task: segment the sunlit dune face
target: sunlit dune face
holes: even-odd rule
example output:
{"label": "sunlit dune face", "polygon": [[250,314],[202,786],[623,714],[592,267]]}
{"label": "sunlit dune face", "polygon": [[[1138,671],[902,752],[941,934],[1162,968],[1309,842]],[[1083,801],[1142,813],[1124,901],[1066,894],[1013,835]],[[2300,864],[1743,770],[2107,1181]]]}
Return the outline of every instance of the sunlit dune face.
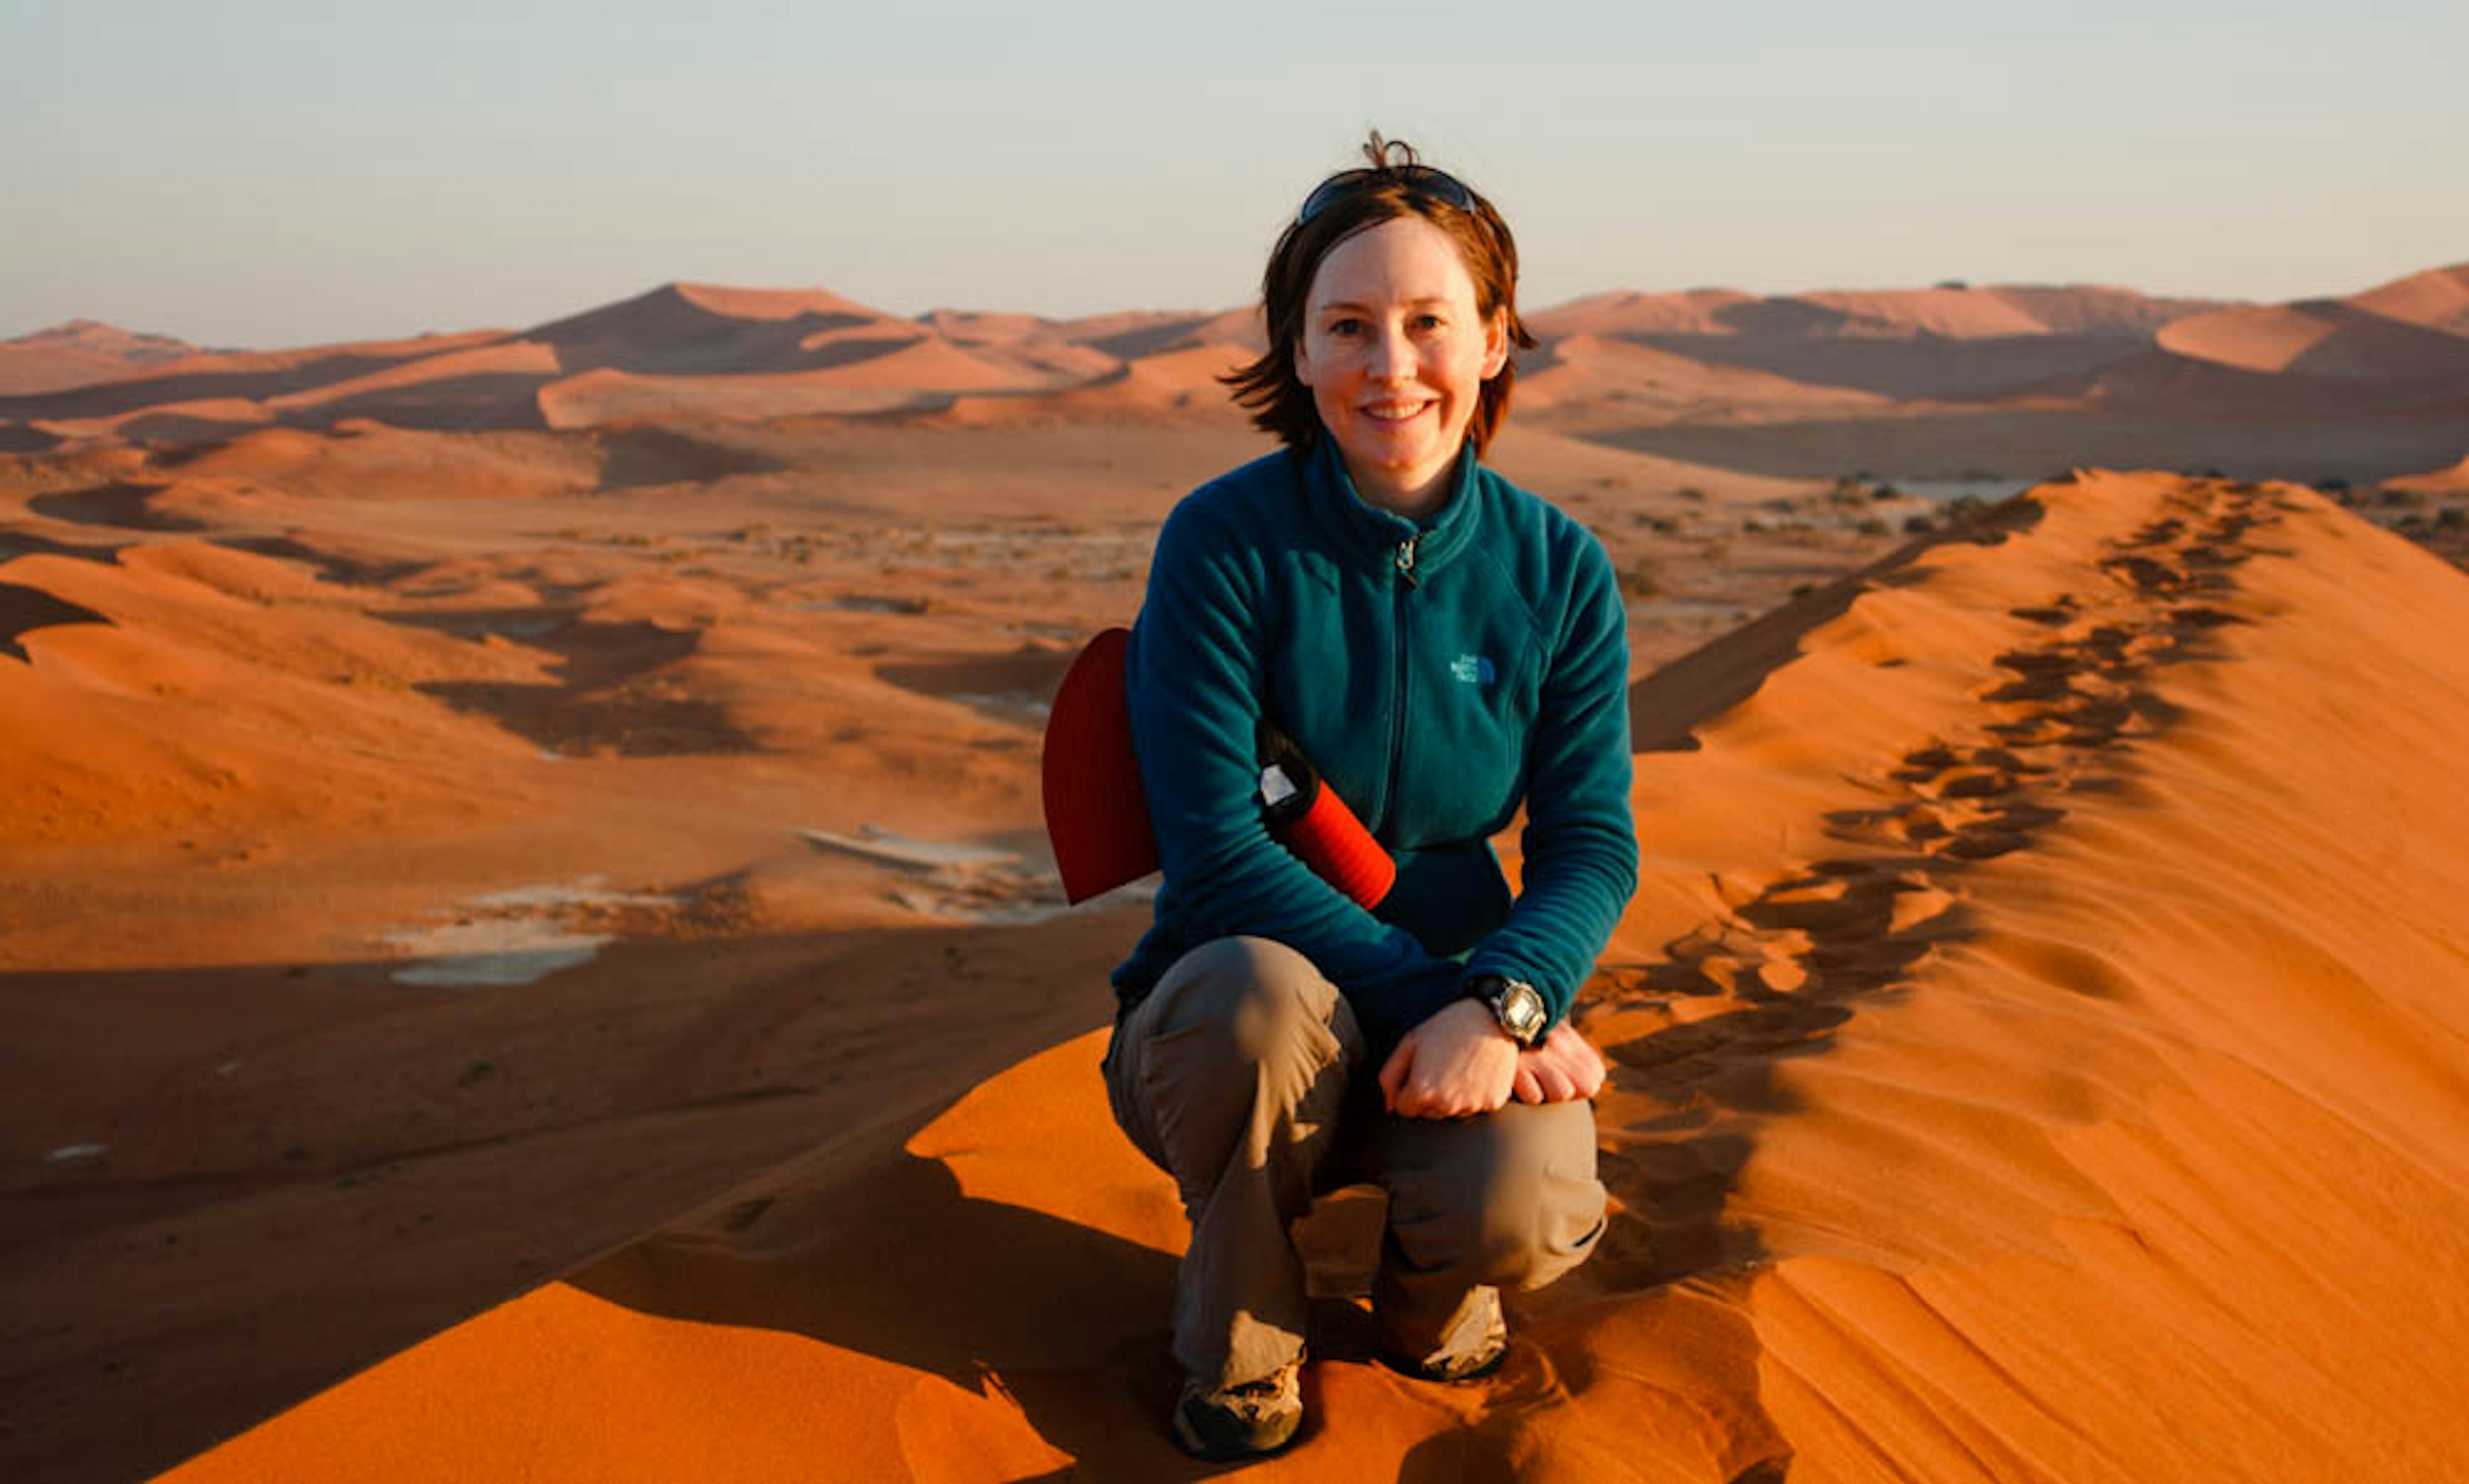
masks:
{"label": "sunlit dune face", "polygon": [[1443,478],[1460,450],[1479,403],[1482,383],[1500,372],[1507,359],[1506,330],[1499,316],[1479,313],[1474,283],[1456,244],[1442,231],[1418,217],[1401,217],[1362,231],[1329,250],[1315,274],[1295,356],[1297,378],[1312,390],[1315,407],[1364,499],[1412,518],[1427,514],[1444,498]]}

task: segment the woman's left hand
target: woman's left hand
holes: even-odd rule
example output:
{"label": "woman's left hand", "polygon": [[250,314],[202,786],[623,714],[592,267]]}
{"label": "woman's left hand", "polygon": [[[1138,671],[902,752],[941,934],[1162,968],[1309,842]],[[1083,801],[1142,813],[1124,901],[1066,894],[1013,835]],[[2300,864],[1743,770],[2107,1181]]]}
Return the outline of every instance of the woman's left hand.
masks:
{"label": "woman's left hand", "polygon": [[1514,1097],[1524,1103],[1544,1103],[1593,1099],[1602,1086],[1606,1068],[1600,1055],[1573,1026],[1565,1022],[1554,1028],[1540,1044],[1519,1053],[1513,1085]]}

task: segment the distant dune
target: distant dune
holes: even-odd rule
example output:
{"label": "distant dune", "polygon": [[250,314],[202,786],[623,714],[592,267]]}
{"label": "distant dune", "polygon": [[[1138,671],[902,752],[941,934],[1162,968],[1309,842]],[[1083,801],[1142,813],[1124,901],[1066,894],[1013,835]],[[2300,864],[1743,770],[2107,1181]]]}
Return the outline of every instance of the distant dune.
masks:
{"label": "distant dune", "polygon": [[2469,263],[2442,268],[2431,269],[2353,296],[2348,302],[2357,308],[2385,317],[2454,334],[2469,334]]}
{"label": "distant dune", "polygon": [[91,383],[198,354],[196,347],[167,336],[136,333],[90,319],[77,319],[0,343],[0,395],[23,395]]}
{"label": "distant dune", "polygon": [[[1614,1064],[1598,1110],[1616,1216],[1594,1261],[1519,1314],[1511,1364],[1488,1383],[1428,1388],[1375,1366],[1354,1306],[1376,1204],[1332,1202],[1309,1238],[1323,1288],[1310,1430],[1257,1478],[1881,1479],[2439,1484],[2469,1447],[2450,1383],[2469,1336],[2469,1192],[2458,903],[2469,895],[2469,800],[2448,777],[2469,690],[2469,582],[2298,487],[2088,474],[2039,488],[1973,539],[1916,549],[1741,630],[1637,687],[1646,878],[1579,1011]],[[678,1222],[397,1356],[170,1474],[171,1479],[779,1478],[815,1471],[913,1480],[1183,1477],[1156,1421],[1172,1387],[1162,1336],[1182,1227],[1170,1187],[1114,1132],[1096,1073],[1101,1032],[1019,1063],[925,1121],[854,1132]]]}
{"label": "distant dune", "polygon": [[1805,383],[1767,371],[1716,364],[1627,337],[1583,331],[1558,334],[1522,359],[1514,393],[1519,409],[1558,408],[1574,413],[1614,406],[1624,418],[1646,416],[1668,420],[1834,412],[1846,415],[1884,411],[1894,400],[1881,394]]}
{"label": "distant dune", "polygon": [[[2005,286],[1818,291],[1765,299],[1727,290],[1604,293],[1529,314],[1544,343],[1526,365],[1525,403],[1565,432],[1685,456],[1713,429],[1738,424],[1896,423],[1877,456],[1852,462],[1906,477],[1945,477],[1964,468],[2019,477],[2047,472],[2024,447],[1987,462],[1972,430],[1946,442],[1933,465],[1914,458],[1940,405],[2029,410],[2034,418],[2150,419],[2131,446],[2181,450],[2169,462],[2251,474],[2372,479],[2408,474],[2464,452],[2451,417],[2469,393],[2469,266],[2434,269],[2346,297],[2265,307],[2161,297],[2103,286]],[[1231,349],[1254,355],[1262,343],[1257,312],[1127,312],[1071,319],[946,309],[905,319],[821,290],[768,290],[679,283],[526,329],[272,352],[192,354],[91,325],[10,343],[0,360],[0,452],[115,439],[166,448],[218,439],[265,422],[315,429],[346,417],[428,429],[586,429],[607,425],[908,412],[1002,420],[1183,415],[1210,396]],[[2225,455],[2233,429],[2172,425],[2190,415],[2282,429],[2293,418],[2372,420],[2390,436],[2381,457],[2347,437],[2337,459],[2294,466]],[[104,380],[73,386],[74,366],[92,366]]]}
{"label": "distant dune", "polygon": [[2390,488],[2426,494],[2469,495],[2469,455],[2464,455],[2461,460],[2446,468],[2384,481]]}
{"label": "distant dune", "polygon": [[2159,332],[2157,343],[2169,351],[2243,369],[2320,377],[2367,379],[2402,383],[2458,381],[2469,376],[2469,336],[2447,333],[2379,315],[2347,301],[2311,301],[2295,305],[2221,311],[2174,322]]}

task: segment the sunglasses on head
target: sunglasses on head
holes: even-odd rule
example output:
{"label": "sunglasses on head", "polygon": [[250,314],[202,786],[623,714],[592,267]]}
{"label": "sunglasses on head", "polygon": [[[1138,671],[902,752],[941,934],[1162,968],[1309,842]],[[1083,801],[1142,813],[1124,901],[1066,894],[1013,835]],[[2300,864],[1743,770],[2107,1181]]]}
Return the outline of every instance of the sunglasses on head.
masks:
{"label": "sunglasses on head", "polygon": [[1332,205],[1373,181],[1393,179],[1402,183],[1409,190],[1455,209],[1472,213],[1476,211],[1476,199],[1471,190],[1457,178],[1436,168],[1412,163],[1375,168],[1359,168],[1340,173],[1322,182],[1305,199],[1296,217],[1296,225],[1305,224]]}

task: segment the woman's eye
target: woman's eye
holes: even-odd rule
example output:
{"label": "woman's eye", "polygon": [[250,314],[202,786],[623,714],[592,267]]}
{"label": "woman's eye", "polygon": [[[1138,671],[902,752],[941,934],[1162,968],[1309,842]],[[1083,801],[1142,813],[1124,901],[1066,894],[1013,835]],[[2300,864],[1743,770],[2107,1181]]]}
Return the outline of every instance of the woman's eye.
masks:
{"label": "woman's eye", "polygon": [[1329,334],[1341,336],[1350,336],[1361,333],[1364,322],[1356,318],[1347,317],[1330,322],[1327,328]]}
{"label": "woman's eye", "polygon": [[1426,313],[1416,316],[1414,323],[1416,328],[1423,330],[1437,330],[1444,324],[1442,316],[1434,313]]}

